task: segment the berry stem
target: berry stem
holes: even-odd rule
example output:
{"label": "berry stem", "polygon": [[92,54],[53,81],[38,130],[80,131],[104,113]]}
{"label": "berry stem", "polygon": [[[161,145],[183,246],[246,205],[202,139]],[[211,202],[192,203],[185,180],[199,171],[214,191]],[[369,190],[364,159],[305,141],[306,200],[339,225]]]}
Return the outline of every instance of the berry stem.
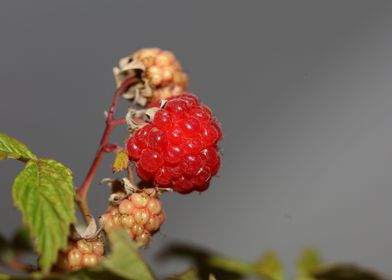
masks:
{"label": "berry stem", "polygon": [[106,126],[104,131],[97,151],[94,159],[85,179],[83,183],[77,190],[76,197],[76,201],[82,213],[85,222],[89,222],[92,216],[88,205],[87,198],[88,191],[92,182],[96,172],[104,156],[104,154],[108,152],[109,138],[113,128],[117,126],[125,123],[125,119],[115,119],[114,115],[116,106],[121,95],[128,90],[128,88],[138,81],[138,79],[134,77],[126,79],[116,91],[114,94],[106,119]]}

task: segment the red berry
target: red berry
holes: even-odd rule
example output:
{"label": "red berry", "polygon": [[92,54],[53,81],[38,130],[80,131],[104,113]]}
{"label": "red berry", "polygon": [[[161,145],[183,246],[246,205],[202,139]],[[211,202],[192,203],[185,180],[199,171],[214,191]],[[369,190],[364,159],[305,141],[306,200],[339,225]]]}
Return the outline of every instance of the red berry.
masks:
{"label": "red berry", "polygon": [[146,247],[149,243],[152,235],[158,231],[164,220],[164,215],[160,200],[154,195],[147,194],[145,191],[140,193],[134,193],[120,202],[119,206],[112,206],[100,217],[100,223],[103,227],[104,231],[107,232],[114,228],[122,227],[126,229],[132,239],[137,241]]}
{"label": "red berry", "polygon": [[153,126],[151,125],[147,125],[142,128],[144,129],[140,129],[135,132],[134,139],[135,144],[141,148],[143,148],[147,146],[147,141],[148,135]]}
{"label": "red berry", "polygon": [[162,167],[163,161],[163,160],[160,153],[154,150],[147,148],[142,151],[140,158],[140,164],[145,171],[150,172],[154,172],[158,170],[161,165]]}
{"label": "red berry", "polygon": [[218,143],[222,136],[221,128],[208,107],[202,104],[194,95],[184,93],[179,96],[168,100],[164,107],[157,111],[151,124],[144,126],[129,138],[127,146],[130,159],[136,162],[137,174],[145,181],[151,181],[159,186],[170,187],[181,193],[188,193],[194,191],[203,191],[207,189],[212,176],[216,175],[220,167],[220,160],[218,152]]}
{"label": "red berry", "polygon": [[138,146],[135,142],[135,138],[131,139],[133,140],[127,142],[127,148],[129,155],[132,159],[139,159],[142,151],[142,148]]}
{"label": "red berry", "polygon": [[160,110],[158,111],[157,111],[154,117],[153,123],[155,127],[156,127],[163,130],[167,130],[171,128],[172,124],[172,120],[171,113],[165,110]]}
{"label": "red berry", "polygon": [[153,127],[150,131],[147,139],[148,147],[155,150],[161,150],[165,148],[167,144],[167,138],[165,133],[161,130],[159,128]]}

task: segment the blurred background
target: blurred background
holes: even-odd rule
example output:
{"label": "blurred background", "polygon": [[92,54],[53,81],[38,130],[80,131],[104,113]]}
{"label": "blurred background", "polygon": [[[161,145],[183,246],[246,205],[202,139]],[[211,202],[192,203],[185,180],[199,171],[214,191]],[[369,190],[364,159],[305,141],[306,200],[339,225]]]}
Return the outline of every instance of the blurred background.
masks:
{"label": "blurred background", "polygon": [[[316,246],[329,262],[350,261],[370,267],[386,274],[392,274],[392,202],[392,3],[388,1],[274,1],[211,1],[205,4],[199,1],[14,1],[0,1],[0,131],[23,141],[38,155],[59,160],[72,169],[76,186],[81,183],[93,158],[104,127],[103,111],[107,109],[115,86],[111,70],[119,59],[143,47],[155,46],[173,51],[191,77],[191,90],[213,109],[223,126],[225,135],[223,164],[219,177],[214,179],[208,193],[187,195],[169,194],[163,197],[167,221],[149,249],[143,253],[160,276],[189,267],[187,262],[176,260],[159,261],[155,256],[171,242],[185,242],[245,260],[253,260],[267,249],[276,249],[287,266],[292,267],[296,257],[304,246]],[[0,231],[9,237],[21,223],[20,215],[11,202],[12,180],[23,167],[18,161],[0,162]],[[100,169],[90,193],[90,201],[95,215],[99,216],[106,208],[108,189],[97,183],[99,179],[110,176],[111,157],[107,157]],[[118,128],[113,135],[113,142],[122,143],[126,134],[125,128]],[[127,105],[123,101],[118,114],[124,113]]]}

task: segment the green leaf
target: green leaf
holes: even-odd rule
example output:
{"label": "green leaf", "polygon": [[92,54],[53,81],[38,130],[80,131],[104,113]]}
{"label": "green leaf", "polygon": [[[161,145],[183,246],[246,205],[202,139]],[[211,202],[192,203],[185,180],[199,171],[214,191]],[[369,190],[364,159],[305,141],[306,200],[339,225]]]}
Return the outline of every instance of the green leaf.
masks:
{"label": "green leaf", "polygon": [[0,160],[1,160],[9,158],[18,159],[22,161],[26,162],[31,159],[36,159],[36,157],[24,144],[13,138],[8,136],[8,135],[1,133],[0,134]]}
{"label": "green leaf", "polygon": [[233,259],[225,257],[215,256],[209,259],[209,264],[214,267],[230,272],[245,276],[256,275],[257,273],[256,267],[252,264]]}
{"label": "green leaf", "polygon": [[109,233],[109,239],[111,242],[111,247],[112,251],[109,257],[103,261],[102,265],[107,269],[112,272],[119,276],[126,278],[124,279],[141,280],[151,280],[155,279],[153,276],[151,271],[140,255],[138,247],[136,243],[132,241],[129,236],[125,231],[121,230],[114,230]]}
{"label": "green leaf", "polygon": [[40,266],[44,273],[48,272],[57,258],[58,250],[67,248],[67,237],[69,233],[69,225],[75,221],[74,190],[71,171],[60,163],[53,160],[43,159],[35,160],[29,161],[26,166],[15,179],[13,187],[13,196],[15,204],[21,211],[25,222],[29,228],[32,235],[36,240],[36,248],[40,256]]}
{"label": "green leaf", "polygon": [[10,279],[10,276],[5,274],[0,274],[0,280],[6,280]]}
{"label": "green leaf", "polygon": [[313,248],[308,248],[303,251],[303,252],[298,261],[297,266],[297,277],[302,278],[310,276],[312,274],[321,268],[322,262],[320,257],[317,251]]}
{"label": "green leaf", "polygon": [[285,278],[283,268],[281,262],[279,258],[275,252],[270,251],[265,253],[257,264],[256,266],[257,268],[258,274],[268,279],[273,280],[284,280]]}
{"label": "green leaf", "polygon": [[197,273],[194,269],[190,269],[180,274],[167,278],[167,280],[200,280]]}

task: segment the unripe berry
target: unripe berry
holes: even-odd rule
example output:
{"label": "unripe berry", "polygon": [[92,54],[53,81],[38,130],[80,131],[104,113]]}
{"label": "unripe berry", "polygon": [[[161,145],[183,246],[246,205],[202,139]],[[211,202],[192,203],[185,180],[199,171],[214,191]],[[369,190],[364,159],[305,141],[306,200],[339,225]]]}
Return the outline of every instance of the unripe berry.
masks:
{"label": "unripe berry", "polygon": [[[168,100],[164,107],[156,111],[151,124],[147,124],[138,130],[128,139],[127,148],[130,159],[136,163],[136,170],[138,175],[142,180],[151,182],[160,187],[171,188],[180,193],[186,194],[195,191],[201,192],[207,189],[212,176],[216,175],[220,167],[220,157],[218,151],[218,143],[222,137],[222,132],[219,124],[208,107],[204,105],[193,95],[185,93],[179,96]],[[153,102],[151,106],[157,106]]]}
{"label": "unripe berry", "polygon": [[131,55],[120,60],[119,65],[115,72],[115,76],[118,86],[126,79],[136,74],[132,71],[129,70],[133,68],[131,65],[142,65],[144,70],[142,77],[147,81],[148,87],[152,90],[152,95],[146,96],[142,95],[147,98],[150,102],[155,100],[166,99],[172,97],[177,96],[188,88],[188,75],[183,71],[179,62],[171,52],[157,48],[145,48],[137,51]]}
{"label": "unripe berry", "polygon": [[132,55],[132,60],[140,61],[146,68],[146,76],[149,81],[154,88],[159,88],[170,85],[176,85],[180,87],[184,90],[187,88],[188,79],[186,74],[183,72],[179,63],[175,57],[171,52],[163,50],[156,48],[145,48],[147,49],[142,49],[136,52]]}
{"label": "unripe berry", "polygon": [[102,241],[98,237],[97,239],[91,240],[80,239],[76,241],[70,241],[67,251],[60,251],[57,262],[53,270],[60,271],[75,271],[87,267],[91,267],[97,265],[101,260],[104,253],[104,245]]}
{"label": "unripe berry", "polygon": [[120,227],[126,229],[131,239],[140,242],[143,246],[147,246],[150,243],[152,235],[157,232],[164,221],[164,216],[160,200],[153,194],[143,191],[139,193],[133,193],[128,197],[121,201],[118,206],[110,206],[106,213],[103,214],[100,219],[100,223],[103,227],[104,231],[108,233],[111,229]]}

